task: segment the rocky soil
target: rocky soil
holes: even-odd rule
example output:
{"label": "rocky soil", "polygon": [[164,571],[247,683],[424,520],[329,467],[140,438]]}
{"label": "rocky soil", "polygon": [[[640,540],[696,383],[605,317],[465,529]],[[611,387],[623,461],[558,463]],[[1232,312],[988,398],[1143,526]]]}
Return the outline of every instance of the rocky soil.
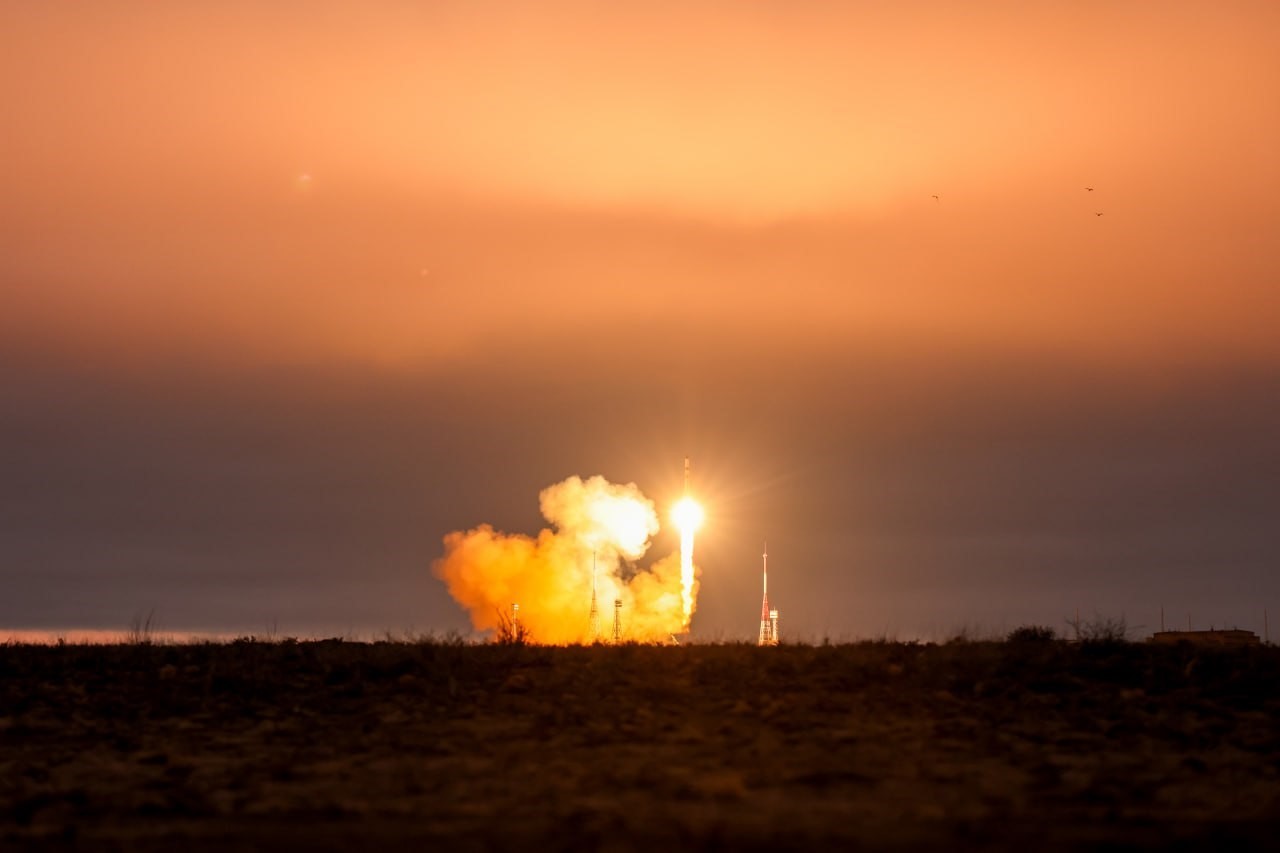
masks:
{"label": "rocky soil", "polygon": [[758,849],[953,849],[1196,848],[1274,848],[1280,829],[1280,649],[1207,650],[1105,642],[1072,645],[1051,641],[926,645],[875,643],[835,646],[538,647],[449,643],[237,642],[227,644],[0,646],[0,848],[394,850],[440,845],[449,850]]}

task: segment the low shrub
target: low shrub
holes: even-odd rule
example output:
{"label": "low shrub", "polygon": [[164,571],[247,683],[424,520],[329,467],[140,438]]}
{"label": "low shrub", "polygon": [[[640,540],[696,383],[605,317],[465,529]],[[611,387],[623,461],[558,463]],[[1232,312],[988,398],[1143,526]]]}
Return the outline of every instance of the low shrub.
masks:
{"label": "low shrub", "polygon": [[1053,642],[1057,639],[1056,632],[1050,627],[1034,625],[1023,625],[1010,632],[1006,638],[1006,642],[1018,644],[1028,644]]}

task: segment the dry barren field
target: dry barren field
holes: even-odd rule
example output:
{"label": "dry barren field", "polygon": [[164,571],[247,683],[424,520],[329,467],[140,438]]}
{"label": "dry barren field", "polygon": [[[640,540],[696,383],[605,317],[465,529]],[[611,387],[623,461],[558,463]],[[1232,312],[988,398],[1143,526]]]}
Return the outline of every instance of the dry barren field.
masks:
{"label": "dry barren field", "polygon": [[1215,650],[1104,642],[1075,645],[1051,642],[752,647],[725,645],[546,648],[514,645],[241,641],[228,644],[0,647],[0,848],[552,850],[671,849],[1004,849],[1276,847],[1280,833],[1280,649]]}

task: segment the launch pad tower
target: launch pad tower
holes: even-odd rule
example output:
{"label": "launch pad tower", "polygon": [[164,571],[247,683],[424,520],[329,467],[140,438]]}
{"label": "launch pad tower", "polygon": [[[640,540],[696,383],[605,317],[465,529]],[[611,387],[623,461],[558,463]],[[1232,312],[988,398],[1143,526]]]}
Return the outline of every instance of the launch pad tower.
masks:
{"label": "launch pad tower", "polygon": [[770,608],[767,589],[767,543],[763,556],[763,597],[758,640],[758,646],[773,646],[778,644],[778,610]]}
{"label": "launch pad tower", "polygon": [[592,591],[589,614],[588,637],[588,643],[595,643],[599,641],[599,615],[597,603],[596,578],[596,554],[593,550]]}

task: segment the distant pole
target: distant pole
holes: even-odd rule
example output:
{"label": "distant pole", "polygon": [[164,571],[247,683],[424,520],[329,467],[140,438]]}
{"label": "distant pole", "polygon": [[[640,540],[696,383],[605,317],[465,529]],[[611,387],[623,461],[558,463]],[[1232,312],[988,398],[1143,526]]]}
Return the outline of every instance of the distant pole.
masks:
{"label": "distant pole", "polygon": [[1163,604],[1160,609],[1160,629],[1162,633],[1165,632],[1165,616]]}
{"label": "distant pole", "polygon": [[619,644],[622,639],[621,619],[622,599],[615,599],[614,606],[613,639],[614,644]]}
{"label": "distant pole", "polygon": [[1268,609],[1264,608],[1264,643],[1269,645],[1269,632],[1268,615],[1267,610]]}

